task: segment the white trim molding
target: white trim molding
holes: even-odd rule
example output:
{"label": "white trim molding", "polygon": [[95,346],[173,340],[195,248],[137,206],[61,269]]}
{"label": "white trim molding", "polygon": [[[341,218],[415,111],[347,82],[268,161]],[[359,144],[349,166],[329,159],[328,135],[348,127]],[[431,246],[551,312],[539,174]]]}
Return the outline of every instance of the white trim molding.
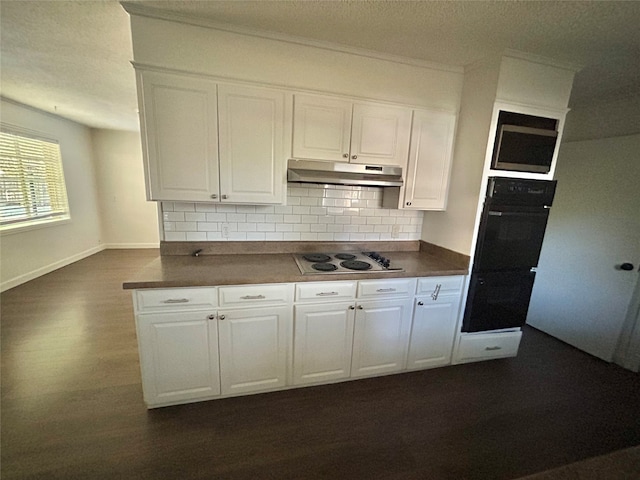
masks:
{"label": "white trim molding", "polygon": [[26,273],[5,281],[0,284],[0,292],[3,292],[46,274],[95,254],[106,249],[106,245],[99,245],[79,253]]}

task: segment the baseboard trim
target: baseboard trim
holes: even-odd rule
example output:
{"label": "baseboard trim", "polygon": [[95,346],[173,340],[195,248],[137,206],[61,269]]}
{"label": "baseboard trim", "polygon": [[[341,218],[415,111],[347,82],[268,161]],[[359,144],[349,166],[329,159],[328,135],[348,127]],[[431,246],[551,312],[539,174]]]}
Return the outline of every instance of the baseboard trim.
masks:
{"label": "baseboard trim", "polygon": [[160,248],[160,243],[108,243],[104,245],[106,249],[145,249],[156,248],[156,249]]}
{"label": "baseboard trim", "polygon": [[0,292],[3,292],[46,274],[95,254],[106,249],[106,245],[102,244],[58,261],[32,271],[18,276],[0,283]]}

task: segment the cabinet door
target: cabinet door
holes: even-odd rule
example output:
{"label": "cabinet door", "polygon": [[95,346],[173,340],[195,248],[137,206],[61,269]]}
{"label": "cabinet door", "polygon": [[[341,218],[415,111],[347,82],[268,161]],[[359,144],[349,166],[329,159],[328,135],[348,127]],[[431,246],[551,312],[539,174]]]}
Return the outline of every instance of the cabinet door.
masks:
{"label": "cabinet door", "polygon": [[351,163],[400,166],[406,168],[408,156],[411,127],[411,119],[412,111],[407,108],[367,104],[355,104],[353,110],[352,135],[351,140],[350,159]]}
{"label": "cabinet door", "polygon": [[285,385],[289,334],[291,319],[291,308],[287,306],[249,309],[220,311],[218,317],[221,387],[223,394],[237,394],[277,388]]}
{"label": "cabinet door", "polygon": [[417,297],[415,307],[409,347],[407,369],[418,369],[434,367],[449,364],[451,361],[457,316],[459,310],[460,294],[452,295],[439,295],[435,301],[430,297]]}
{"label": "cabinet door", "polygon": [[411,319],[412,299],[399,299],[399,300],[377,301],[359,303],[356,309],[351,376],[355,377],[376,375],[398,371],[404,369]]}
{"label": "cabinet door", "polygon": [[448,113],[438,112],[415,111],[414,115],[405,191],[404,208],[423,210],[445,210],[449,184],[453,147],[456,116]]}
{"label": "cabinet door", "polygon": [[323,382],[349,377],[350,373],[354,322],[354,302],[343,302],[341,303],[330,303],[319,305],[299,305],[295,307],[294,334],[294,356],[293,373],[294,385]]}
{"label": "cabinet door", "polygon": [[178,75],[144,71],[137,74],[140,93],[141,130],[147,180],[147,195],[150,200],[209,201],[218,194],[218,161],[216,84],[207,80]]}
{"label": "cabinet door", "polygon": [[220,192],[222,202],[239,203],[282,203],[284,199],[285,174],[284,174],[287,157],[285,153],[285,133],[286,121],[285,106],[286,94],[281,91],[241,86],[220,85],[218,92],[220,160]]}
{"label": "cabinet door", "polygon": [[348,161],[350,144],[352,106],[351,102],[327,97],[302,95],[295,95],[294,104],[293,158],[333,161]]}
{"label": "cabinet door", "polygon": [[187,400],[214,396],[220,394],[217,330],[215,320],[208,320],[209,312],[196,312],[164,314],[145,314],[137,316],[137,323],[140,359],[144,396],[146,403],[151,406],[159,404],[176,403]]}

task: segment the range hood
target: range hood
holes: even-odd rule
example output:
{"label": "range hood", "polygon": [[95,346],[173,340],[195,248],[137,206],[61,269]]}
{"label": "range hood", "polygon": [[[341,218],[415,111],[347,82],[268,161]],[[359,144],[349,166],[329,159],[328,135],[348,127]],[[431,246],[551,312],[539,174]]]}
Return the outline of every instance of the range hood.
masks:
{"label": "range hood", "polygon": [[315,183],[366,186],[393,187],[399,187],[403,185],[402,174],[402,167],[356,164],[340,162],[332,162],[289,159],[288,164],[287,178],[289,182]]}

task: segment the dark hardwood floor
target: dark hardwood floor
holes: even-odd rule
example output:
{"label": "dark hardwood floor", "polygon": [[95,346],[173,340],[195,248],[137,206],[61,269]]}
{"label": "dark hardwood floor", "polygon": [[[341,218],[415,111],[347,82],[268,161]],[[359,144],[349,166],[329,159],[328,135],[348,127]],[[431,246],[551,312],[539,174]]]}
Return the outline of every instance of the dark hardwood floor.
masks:
{"label": "dark hardwood floor", "polygon": [[469,364],[372,379],[158,409],[148,412],[143,404],[130,292],[121,290],[121,283],[157,254],[153,251],[105,251],[1,294],[2,384],[1,479],[373,479],[392,480],[425,479],[512,479],[609,452],[640,444],[640,376],[596,359],[531,328],[526,328],[518,358]]}

